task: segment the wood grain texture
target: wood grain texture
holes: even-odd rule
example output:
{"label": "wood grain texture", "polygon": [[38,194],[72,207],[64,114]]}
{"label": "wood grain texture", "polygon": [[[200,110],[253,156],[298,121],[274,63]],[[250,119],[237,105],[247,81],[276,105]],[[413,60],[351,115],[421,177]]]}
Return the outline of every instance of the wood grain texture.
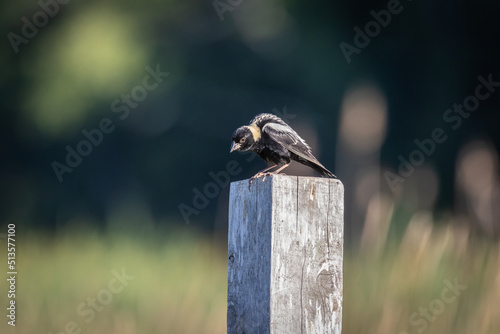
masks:
{"label": "wood grain texture", "polygon": [[228,333],[246,334],[261,333],[341,333],[343,288],[343,184],[335,179],[276,175],[268,177],[262,182],[256,180],[249,189],[247,180],[231,183],[230,195],[228,247],[229,264],[228,279],[228,312],[227,317]]}

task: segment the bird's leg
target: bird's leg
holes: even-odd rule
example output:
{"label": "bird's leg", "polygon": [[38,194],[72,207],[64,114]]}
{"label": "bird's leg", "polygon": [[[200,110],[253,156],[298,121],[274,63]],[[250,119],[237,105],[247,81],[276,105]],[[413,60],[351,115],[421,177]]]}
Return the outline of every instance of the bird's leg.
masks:
{"label": "bird's leg", "polygon": [[273,168],[274,168],[279,165],[277,164],[276,164],[259,172],[252,177],[249,181],[249,189],[254,179],[261,177],[263,175],[262,182],[264,182],[267,176],[270,175],[275,175],[290,165],[290,163],[288,163],[281,166],[275,171],[271,172],[266,172]]}
{"label": "bird's leg", "polygon": [[268,173],[267,172],[273,168],[274,168],[279,165],[275,164],[274,165],[264,169],[255,174],[251,179],[250,177],[249,184],[249,188],[254,180],[262,176],[266,176]]}
{"label": "bird's leg", "polygon": [[271,174],[275,174],[275,175],[277,174],[282,170],[290,165],[290,163],[288,163],[282,166],[278,169],[277,170],[272,172]]}
{"label": "bird's leg", "polygon": [[274,168],[279,165],[276,164],[272,166],[271,166],[260,171],[254,175],[251,179],[259,178],[260,177],[264,175],[269,174],[265,172],[267,172],[273,168]]}
{"label": "bird's leg", "polygon": [[262,180],[262,182],[264,182],[266,178],[266,176],[271,175],[275,175],[279,173],[279,172],[285,168],[290,165],[290,163],[286,163],[288,164],[285,164],[279,167],[276,171],[265,173],[262,175],[264,176]]}

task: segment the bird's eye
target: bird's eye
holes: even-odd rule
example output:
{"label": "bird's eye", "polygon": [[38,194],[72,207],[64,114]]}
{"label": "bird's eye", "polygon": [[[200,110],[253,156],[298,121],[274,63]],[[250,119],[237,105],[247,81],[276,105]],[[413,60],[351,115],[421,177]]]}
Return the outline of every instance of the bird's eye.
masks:
{"label": "bird's eye", "polygon": [[240,143],[244,143],[246,139],[245,138],[241,138],[240,141]]}

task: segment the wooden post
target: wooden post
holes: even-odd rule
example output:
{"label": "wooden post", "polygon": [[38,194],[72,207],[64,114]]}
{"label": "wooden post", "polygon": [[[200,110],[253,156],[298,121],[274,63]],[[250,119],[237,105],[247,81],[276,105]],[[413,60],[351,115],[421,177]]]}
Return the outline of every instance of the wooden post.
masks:
{"label": "wooden post", "polygon": [[343,184],[337,179],[275,175],[266,177],[264,183],[259,179],[255,180],[249,189],[248,180],[233,182],[230,189],[228,247],[228,296],[227,327],[230,334],[300,333],[341,334],[343,295]]}

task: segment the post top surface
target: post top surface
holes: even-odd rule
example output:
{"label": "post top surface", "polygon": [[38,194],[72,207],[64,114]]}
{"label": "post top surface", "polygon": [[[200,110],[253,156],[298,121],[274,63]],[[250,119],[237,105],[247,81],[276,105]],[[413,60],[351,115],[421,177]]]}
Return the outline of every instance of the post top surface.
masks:
{"label": "post top surface", "polygon": [[[267,176],[263,182],[261,177],[253,181],[252,186],[258,184],[272,182],[273,180],[280,181],[278,180],[289,181],[295,180],[300,181],[307,180],[317,182],[334,183],[338,183],[343,189],[343,184],[340,179],[332,178],[319,177],[307,176],[301,176],[281,174],[277,174],[275,175],[271,175]],[[239,185],[240,183],[244,183],[248,184],[250,179],[243,179],[245,180],[234,181],[230,183],[232,184]]]}

